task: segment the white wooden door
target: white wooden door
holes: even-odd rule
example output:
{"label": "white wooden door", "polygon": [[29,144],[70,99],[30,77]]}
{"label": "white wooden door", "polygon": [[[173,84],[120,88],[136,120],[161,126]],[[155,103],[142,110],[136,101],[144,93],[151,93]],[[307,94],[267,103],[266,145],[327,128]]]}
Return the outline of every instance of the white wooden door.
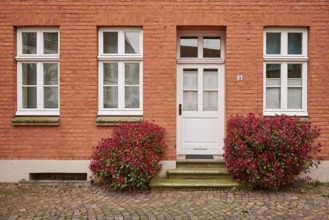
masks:
{"label": "white wooden door", "polygon": [[181,64],[177,66],[177,154],[217,154],[223,154],[224,124],[224,64],[219,64],[199,65]]}

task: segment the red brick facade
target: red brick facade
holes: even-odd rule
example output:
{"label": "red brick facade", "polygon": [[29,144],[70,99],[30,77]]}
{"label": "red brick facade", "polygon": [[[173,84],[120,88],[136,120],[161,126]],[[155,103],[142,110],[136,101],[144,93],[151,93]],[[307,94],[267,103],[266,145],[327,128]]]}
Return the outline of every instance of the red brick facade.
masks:
{"label": "red brick facade", "polygon": [[[167,130],[166,140],[168,147],[163,160],[174,160],[176,155],[176,60],[177,30],[225,30],[226,35],[225,46],[225,114],[227,120],[231,115],[263,112],[263,27],[308,27],[308,107],[309,119],[322,130],[319,141],[324,145],[320,156],[329,160],[329,37],[329,1],[317,0],[295,0],[263,1],[257,0],[243,1],[239,0],[229,1],[220,0],[216,1],[170,0],[155,1],[145,0],[136,1],[102,0],[89,1],[83,0],[63,0],[44,1],[28,0],[24,1],[14,0],[0,1],[0,77],[0,160],[89,160],[92,146],[102,137],[108,136],[111,132],[112,127],[100,127],[95,124],[98,108],[98,27],[143,27],[143,55],[144,83],[143,90],[144,98],[143,119],[153,121]],[[16,30],[20,27],[59,27],[60,35],[60,126],[13,126],[12,120],[15,115],[17,98],[16,57]],[[236,81],[238,73],[243,75],[243,81]]]}

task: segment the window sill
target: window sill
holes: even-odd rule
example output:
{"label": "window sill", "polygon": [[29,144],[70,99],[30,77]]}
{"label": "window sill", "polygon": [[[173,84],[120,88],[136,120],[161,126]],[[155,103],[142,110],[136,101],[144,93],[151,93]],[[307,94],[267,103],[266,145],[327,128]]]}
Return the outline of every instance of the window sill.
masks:
{"label": "window sill", "polygon": [[289,114],[287,114],[287,112],[278,113],[280,112],[272,113],[273,112],[268,113],[270,112],[264,112],[263,115],[266,116],[271,116],[280,115],[284,114],[290,116],[295,116],[300,118],[302,120],[300,121],[307,122],[311,122],[310,117],[309,119],[308,113],[295,113],[289,112]]}
{"label": "window sill", "polygon": [[138,122],[142,120],[144,118],[141,116],[98,116],[96,119],[96,126],[117,126],[120,121],[127,122]]}
{"label": "window sill", "polygon": [[293,116],[308,117],[308,113],[306,112],[283,112],[285,111],[279,112],[271,112],[267,111],[269,112],[263,112],[264,117],[265,116],[270,116],[281,115],[285,114],[283,115]]}
{"label": "window sill", "polygon": [[58,116],[15,116],[12,120],[12,124],[15,126],[59,126],[60,121],[60,117]]}

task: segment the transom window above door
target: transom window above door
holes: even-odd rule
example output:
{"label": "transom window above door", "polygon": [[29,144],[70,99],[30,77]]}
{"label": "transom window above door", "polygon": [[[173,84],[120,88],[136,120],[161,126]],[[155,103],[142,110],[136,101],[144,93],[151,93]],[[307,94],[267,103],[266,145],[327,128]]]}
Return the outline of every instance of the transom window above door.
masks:
{"label": "transom window above door", "polygon": [[219,31],[182,31],[178,33],[178,38],[177,40],[178,44],[177,53],[177,57],[178,63],[189,63],[193,62],[194,63],[198,62],[207,63],[207,62],[212,63],[216,63],[220,62],[224,60],[224,36],[223,32]]}

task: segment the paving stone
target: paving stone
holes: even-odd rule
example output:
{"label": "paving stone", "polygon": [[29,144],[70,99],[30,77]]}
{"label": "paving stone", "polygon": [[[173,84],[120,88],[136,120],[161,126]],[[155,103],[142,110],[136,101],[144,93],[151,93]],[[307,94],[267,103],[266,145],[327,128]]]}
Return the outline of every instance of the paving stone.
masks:
{"label": "paving stone", "polygon": [[189,192],[183,191],[150,192],[146,193],[123,193],[107,192],[102,188],[94,186],[87,187],[67,186],[18,186],[14,184],[0,184],[0,219],[121,219],[125,220],[150,219],[269,219],[327,219],[329,215],[329,184],[324,184],[319,187],[305,190],[301,192],[291,190],[283,191],[194,191]]}

